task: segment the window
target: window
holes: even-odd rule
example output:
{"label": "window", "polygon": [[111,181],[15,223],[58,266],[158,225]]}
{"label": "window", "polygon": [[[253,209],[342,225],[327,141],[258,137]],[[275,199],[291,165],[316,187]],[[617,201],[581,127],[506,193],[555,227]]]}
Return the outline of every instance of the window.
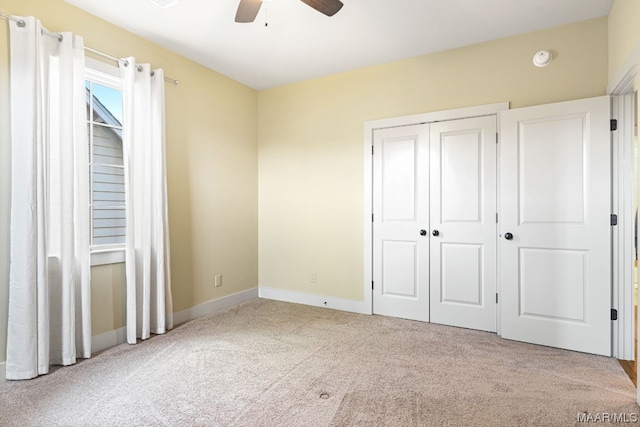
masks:
{"label": "window", "polygon": [[89,149],[90,209],[92,266],[123,261],[126,225],[126,214],[122,136],[122,100],[121,85],[118,68],[87,60],[86,83],[87,128]]}

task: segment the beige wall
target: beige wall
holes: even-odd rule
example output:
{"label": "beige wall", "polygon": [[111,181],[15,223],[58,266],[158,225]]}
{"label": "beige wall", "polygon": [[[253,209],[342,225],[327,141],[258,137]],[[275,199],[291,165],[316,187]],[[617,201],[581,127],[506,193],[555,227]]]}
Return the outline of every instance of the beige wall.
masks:
{"label": "beige wall", "polygon": [[[167,156],[173,298],[176,311],[257,286],[257,92],[79,10],[60,0],[3,0],[0,5],[0,13],[37,16],[50,31],[72,31],[83,36],[86,45],[118,57],[134,55],[139,62],[151,62],[154,67],[162,67],[167,75],[180,80],[179,86],[166,84]],[[5,361],[8,289],[8,251],[10,168],[8,97],[8,43],[5,23],[0,20],[0,137],[0,362]],[[123,272],[122,265],[96,267],[92,268],[93,318],[93,333],[98,334],[122,326],[124,319],[122,290]],[[213,280],[214,274],[223,274],[223,287],[214,288]]]}
{"label": "beige wall", "polygon": [[92,293],[91,297],[92,321],[92,334],[97,335],[117,329],[126,324],[126,293],[125,272],[124,263],[113,265],[105,265],[92,267]]}
{"label": "beige wall", "polygon": [[615,0],[609,15],[608,26],[608,53],[609,57],[608,74],[609,80],[613,79],[621,71],[626,72],[626,70],[621,70],[627,60],[640,43],[640,2],[636,0]]}
{"label": "beige wall", "polygon": [[[363,301],[363,125],[369,120],[505,101],[510,101],[512,108],[603,95],[607,84],[607,17],[439,53],[261,91],[259,97],[259,285],[359,301]],[[540,49],[552,49],[555,59],[548,68],[538,69],[532,65],[532,56]],[[317,272],[317,284],[311,285],[309,278],[311,272]]]}

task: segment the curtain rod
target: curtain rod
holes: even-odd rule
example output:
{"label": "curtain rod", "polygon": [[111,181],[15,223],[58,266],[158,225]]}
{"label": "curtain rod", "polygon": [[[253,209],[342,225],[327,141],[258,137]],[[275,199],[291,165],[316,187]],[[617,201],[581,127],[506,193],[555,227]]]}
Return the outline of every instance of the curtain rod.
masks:
{"label": "curtain rod", "polygon": [[[119,63],[121,62],[128,66],[128,61],[113,56],[92,48],[85,46],[84,49],[92,53],[106,58]],[[23,27],[26,25],[24,21],[5,14],[0,11],[0,18],[13,21],[17,23],[19,27]],[[43,29],[43,33],[49,36],[56,38],[60,41],[62,41],[63,37],[61,34],[53,33]],[[164,80],[171,83],[175,85],[179,85],[179,80],[173,79],[165,75]],[[141,71],[141,67],[138,67],[138,71]],[[153,70],[150,74],[153,75]]]}
{"label": "curtain rod", "polygon": [[[92,53],[103,57],[119,63],[121,62],[128,66],[128,61],[124,59],[121,59],[105,53],[101,51],[85,46],[84,49]],[[179,80],[173,79],[165,75],[164,80],[171,83],[175,85],[179,85]],[[138,71],[142,71],[142,67],[138,67]],[[155,72],[151,71],[151,75],[153,76]]]}

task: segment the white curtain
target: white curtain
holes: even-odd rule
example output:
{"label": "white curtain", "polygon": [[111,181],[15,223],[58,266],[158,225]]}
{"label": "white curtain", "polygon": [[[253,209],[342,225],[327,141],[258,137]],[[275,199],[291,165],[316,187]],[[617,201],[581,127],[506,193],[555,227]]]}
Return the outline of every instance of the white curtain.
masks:
{"label": "white curtain", "polygon": [[136,64],[134,58],[127,58],[121,65],[123,104],[123,139],[126,197],[126,275],[127,289],[126,296],[127,342],[135,345],[137,338],[148,339],[151,333],[162,334],[173,327],[172,302],[170,280],[165,146],[164,113],[164,77],[162,69],[151,71],[149,64]]}
{"label": "white curtain", "polygon": [[10,20],[11,134],[11,180],[10,278],[9,293],[6,374],[7,379],[29,379],[48,372],[51,364],[69,365],[75,363],[77,358],[91,357],[91,343],[88,157],[84,77],[84,51],[82,38],[69,33],[61,33],[62,40],[45,34],[40,22],[32,17],[23,17],[24,26]]}

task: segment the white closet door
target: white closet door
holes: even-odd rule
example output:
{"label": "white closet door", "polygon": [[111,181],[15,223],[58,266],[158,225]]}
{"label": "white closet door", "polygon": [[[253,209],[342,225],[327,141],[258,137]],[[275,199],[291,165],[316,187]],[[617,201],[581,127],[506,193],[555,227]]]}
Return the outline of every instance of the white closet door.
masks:
{"label": "white closet door", "polygon": [[374,167],[373,276],[374,280],[373,299],[373,313],[416,320],[429,321],[429,241],[427,233],[428,228],[429,172],[429,129],[428,125],[415,125],[374,131]]}
{"label": "white closet door", "polygon": [[430,306],[432,322],[494,332],[496,331],[496,156],[496,116],[474,118],[435,123],[430,126],[430,260]]}

